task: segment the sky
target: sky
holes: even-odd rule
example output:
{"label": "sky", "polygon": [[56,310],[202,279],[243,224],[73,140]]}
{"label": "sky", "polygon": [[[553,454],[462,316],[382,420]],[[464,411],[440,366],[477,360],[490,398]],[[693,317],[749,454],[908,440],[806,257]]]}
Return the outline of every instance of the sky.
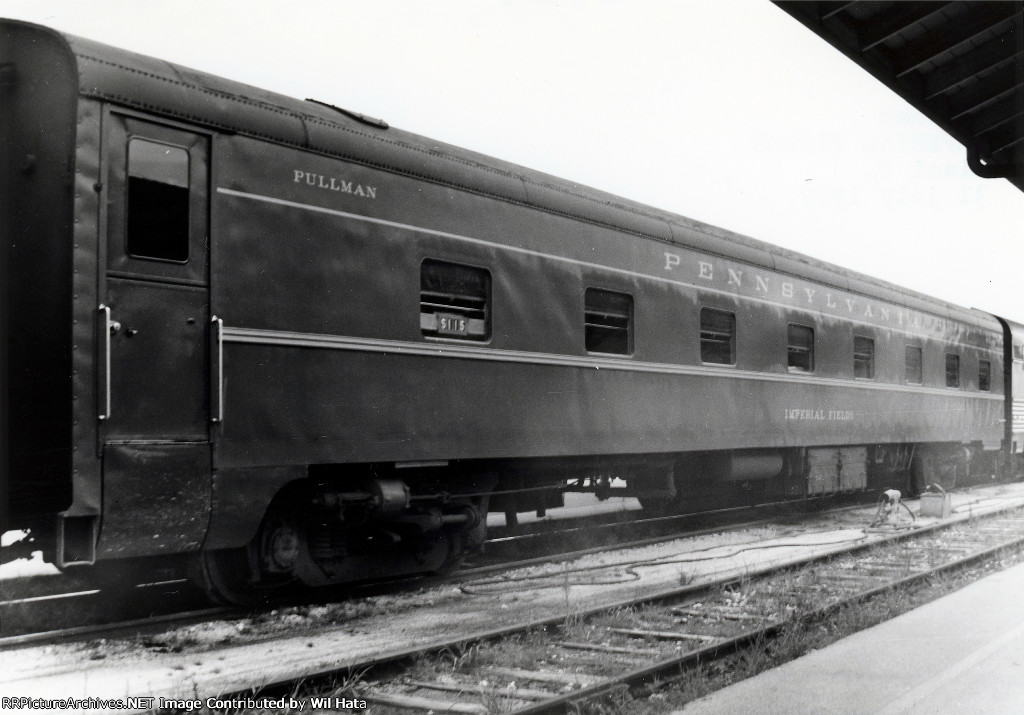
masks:
{"label": "sky", "polygon": [[313,98],[386,120],[399,128],[506,160],[722,227],[968,307],[977,307],[1024,323],[1024,194],[1004,180],[984,180],[969,172],[964,148],[873,78],[775,6],[763,0],[515,0],[291,0],[145,0],[3,0],[0,16],[23,19],[299,98]]}

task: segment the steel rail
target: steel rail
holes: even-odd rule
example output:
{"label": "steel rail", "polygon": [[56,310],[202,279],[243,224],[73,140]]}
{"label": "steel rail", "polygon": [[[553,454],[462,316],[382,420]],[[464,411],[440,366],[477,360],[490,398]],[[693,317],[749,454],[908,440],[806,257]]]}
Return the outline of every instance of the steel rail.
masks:
{"label": "steel rail", "polygon": [[[144,632],[150,627],[194,623],[210,618],[251,615],[252,610],[223,607],[212,607],[102,624],[92,624],[0,637],[0,651],[12,648],[96,637],[114,638],[127,632]],[[554,559],[573,559],[605,551],[610,547],[604,545],[469,568],[445,576],[407,577],[359,585],[367,594],[388,593],[388,589],[413,583],[420,587],[432,587],[466,582],[504,571],[544,564]],[[562,616],[536,620],[524,625],[517,624],[472,635],[454,641],[446,640],[399,652],[351,666],[352,670],[375,666],[473,640],[484,641],[493,640],[516,632],[554,625],[562,621]],[[629,599],[616,603],[581,611],[579,615],[585,617],[607,610],[645,602],[650,603],[703,593],[707,590],[730,585],[738,581],[734,575],[706,582],[650,594],[642,599]],[[676,532],[617,543],[614,548],[632,548],[652,545],[677,539],[726,533],[772,523],[770,517],[692,531]],[[879,546],[889,541],[946,527],[957,521],[941,523],[886,537],[850,548],[843,547],[821,554],[750,572],[746,576],[759,576],[789,567],[807,564],[832,557],[839,553],[854,553],[862,549]],[[865,503],[806,513],[809,519],[865,508]],[[264,610],[297,604],[296,599],[277,599],[267,604]],[[648,521],[659,521],[678,517],[657,517]],[[613,526],[634,526],[634,522],[624,522]],[[318,677],[327,673],[312,673],[310,677]],[[553,536],[562,532],[552,532],[541,535]],[[1004,510],[1000,510],[986,515],[991,516]]]}
{"label": "steel rail", "polygon": [[112,637],[124,631],[142,632],[150,627],[164,626],[168,624],[183,625],[192,622],[197,622],[211,617],[232,615],[239,612],[228,607],[210,607],[212,608],[129,620],[111,624],[101,624],[82,626],[56,630],[30,633],[0,638],[0,650],[44,643],[51,643],[95,636]]}
{"label": "steel rail", "polygon": [[[149,619],[142,618],[59,628],[4,637],[0,637],[0,649],[109,634],[113,637],[124,630],[141,630],[149,623],[163,625],[173,624],[179,616],[183,622],[190,622],[205,613],[213,617],[235,614],[242,615],[250,611],[225,607],[214,608],[162,614]],[[354,589],[374,593],[413,583],[422,588],[459,583],[499,572],[543,564],[555,559],[572,559],[608,550],[609,544],[595,546],[565,551],[552,550],[541,555],[509,561],[503,560],[479,566],[472,566],[446,576],[414,575],[356,585]],[[768,503],[685,514],[584,525],[577,522],[588,518],[565,519],[572,524],[567,528],[528,533],[518,537],[503,537],[506,542],[524,540],[541,542],[550,541],[555,543],[567,534],[604,529],[609,531],[656,527],[667,522],[691,520],[730,513],[739,515],[747,511],[806,504],[805,500]],[[694,530],[678,530],[654,536],[643,537],[615,543],[614,548],[642,547],[684,537],[696,537],[745,529],[771,523],[772,516]],[[47,601],[65,598],[83,598],[102,594],[102,583],[84,585],[79,582],[71,592],[55,591],[37,596],[27,596],[0,600],[0,609],[31,603],[42,605]],[[864,508],[866,504],[857,504],[806,513],[809,519]],[[296,598],[283,597],[267,603],[267,609],[296,604]],[[60,580],[60,574],[45,577],[45,582]],[[147,586],[148,581],[131,585],[137,589]],[[327,594],[342,587],[326,587]],[[5,583],[6,590],[13,580]],[[313,592],[303,594],[308,598]]]}
{"label": "steel rail", "polygon": [[[4,637],[0,637],[0,650],[11,648],[102,636],[112,638],[126,631],[142,632],[150,626],[166,626],[196,622],[208,617],[227,617],[249,615],[251,610],[218,606],[210,608],[102,624],[91,624]],[[604,545],[569,551],[554,552],[546,555],[467,568],[446,576],[414,576],[362,585],[368,589],[386,589],[391,586],[413,583],[420,587],[431,587],[459,583],[506,571],[549,563],[553,558],[572,559],[606,551],[609,547]],[[693,531],[677,532],[617,543],[615,548],[632,548],[652,545],[678,539],[726,533],[772,523],[770,517],[751,521],[740,522],[723,527],[710,527]],[[864,504],[808,513],[809,518],[864,508]],[[293,600],[281,599],[267,604],[264,610],[295,604]],[[53,594],[42,598],[73,597],[77,594]],[[29,599],[0,602],[0,607],[9,603],[24,602]],[[541,536],[555,536],[563,532],[546,532]],[[96,589],[79,593],[97,595]],[[502,632],[487,636],[493,638],[507,634]],[[618,525],[633,526],[633,521]]]}
{"label": "steel rail", "polygon": [[660,676],[669,676],[688,666],[705,663],[773,638],[783,629],[796,625],[814,623],[847,607],[862,603],[880,595],[900,589],[943,573],[955,571],[1006,550],[1024,545],[1024,535],[944,564],[851,595],[845,598],[810,611],[795,618],[775,621],[761,627],[757,627],[690,652],[635,669],[591,686],[587,686],[536,704],[510,711],[510,715],[537,715],[566,711],[585,701],[603,696],[623,686],[634,688],[645,685],[651,680]]}
{"label": "steel rail", "polygon": [[[855,554],[953,527],[977,518],[990,519],[1004,513],[1022,508],[1022,504],[1015,503],[978,516],[966,514],[928,526],[882,537],[870,542],[830,549],[808,556],[797,557],[746,572],[741,575],[731,574],[705,582],[661,590],[656,592],[580,609],[574,612],[574,617],[584,618],[637,605],[680,600],[734,585],[740,582],[801,566],[815,564],[838,556]],[[346,665],[311,670],[299,678],[265,679],[261,685],[261,692],[284,692],[294,688],[299,681],[309,684],[339,676],[361,673],[376,667],[409,661],[425,654],[477,643],[492,641],[514,634],[558,625],[565,622],[565,614],[532,619],[455,638],[442,639],[428,644],[401,649]],[[601,693],[622,686],[620,682],[603,682],[592,687]],[[580,689],[560,698],[558,702],[569,702],[582,696],[589,689]],[[721,649],[726,644],[749,633],[713,644],[713,649]],[[223,695],[228,698],[252,692],[252,688]],[[644,668],[630,674],[639,677]],[[1000,544],[995,550],[1007,548],[1006,544]],[[775,630],[787,624],[774,624]],[[1023,536],[1010,544],[1024,541]],[[678,664],[678,659],[674,658],[668,662]]]}

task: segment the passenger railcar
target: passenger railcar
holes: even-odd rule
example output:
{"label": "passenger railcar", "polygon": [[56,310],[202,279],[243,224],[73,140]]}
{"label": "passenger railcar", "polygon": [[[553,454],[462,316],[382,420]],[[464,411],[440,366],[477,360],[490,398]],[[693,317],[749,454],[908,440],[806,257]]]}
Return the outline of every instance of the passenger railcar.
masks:
{"label": "passenger railcar", "polygon": [[519,512],[557,505],[568,487],[608,493],[616,477],[647,506],[673,510],[767,498],[795,498],[886,486],[919,489],[924,481],[955,482],[1012,470],[1024,444],[1024,326],[915,293],[723,230],[388,127],[384,122],[316,102],[294,100],[29,24],[0,22],[4,271],[3,526],[30,534],[9,556],[37,547],[61,568],[188,556],[197,579],[218,599],[244,600],[291,582],[313,585],[451,567],[482,542],[487,511]]}

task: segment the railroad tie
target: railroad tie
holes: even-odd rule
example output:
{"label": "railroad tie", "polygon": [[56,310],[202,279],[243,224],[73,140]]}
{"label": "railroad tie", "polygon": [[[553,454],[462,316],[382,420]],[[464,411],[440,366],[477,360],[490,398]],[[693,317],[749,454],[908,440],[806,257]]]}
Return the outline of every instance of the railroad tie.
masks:
{"label": "railroad tie", "polygon": [[508,678],[538,682],[546,682],[578,686],[595,684],[602,681],[601,677],[579,673],[558,673],[542,671],[533,671],[513,668],[495,667],[489,667],[488,671]]}
{"label": "railroad tie", "polygon": [[545,700],[556,696],[557,694],[545,691],[519,687],[486,686],[469,684],[443,683],[420,681],[407,681],[408,686],[422,689],[446,692],[483,694],[490,693],[520,700]]}
{"label": "railroad tie", "polygon": [[613,654],[634,655],[638,656],[645,655],[656,655],[660,652],[656,649],[646,648],[635,648],[597,644],[561,641],[557,641],[553,645],[568,649],[599,652]]}
{"label": "railroad tie", "polygon": [[667,640],[695,640],[703,642],[711,642],[722,639],[720,637],[671,631],[657,631],[637,629],[613,628],[608,628],[611,632],[630,636],[646,638],[653,638]]}
{"label": "railroad tie", "polygon": [[418,696],[412,696],[395,693],[366,692],[361,694],[361,698],[367,701],[395,707],[449,713],[458,713],[468,715],[486,715],[488,708],[480,703],[455,703],[431,699]]}

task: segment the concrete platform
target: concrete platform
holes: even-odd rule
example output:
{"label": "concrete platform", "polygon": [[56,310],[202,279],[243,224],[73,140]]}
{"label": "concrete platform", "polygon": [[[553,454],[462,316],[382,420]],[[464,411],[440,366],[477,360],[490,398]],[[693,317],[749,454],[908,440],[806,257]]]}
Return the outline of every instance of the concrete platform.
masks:
{"label": "concrete platform", "polygon": [[892,715],[903,713],[1024,713],[1024,564],[988,577],[961,590],[889,621],[844,639],[832,645],[686,705],[680,712],[689,715],[712,713],[800,714],[881,713]]}

